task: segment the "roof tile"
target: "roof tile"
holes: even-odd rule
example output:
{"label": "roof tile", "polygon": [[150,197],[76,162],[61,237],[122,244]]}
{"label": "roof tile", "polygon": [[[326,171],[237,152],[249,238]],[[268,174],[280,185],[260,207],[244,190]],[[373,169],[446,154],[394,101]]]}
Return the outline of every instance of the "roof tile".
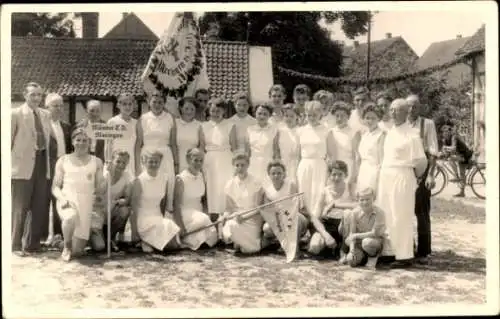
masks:
{"label": "roof tile", "polygon": [[[87,39],[20,37],[12,37],[12,74],[11,78],[13,94],[21,94],[25,84],[31,81],[39,82],[50,91],[59,93],[64,96],[116,96],[123,92],[128,91],[136,96],[144,95],[140,77],[156,44],[154,40],[112,39]],[[231,99],[236,92],[249,90],[249,67],[248,44],[241,42],[213,41],[205,41],[204,46],[207,59],[207,72],[210,80],[212,95],[226,99]]]}

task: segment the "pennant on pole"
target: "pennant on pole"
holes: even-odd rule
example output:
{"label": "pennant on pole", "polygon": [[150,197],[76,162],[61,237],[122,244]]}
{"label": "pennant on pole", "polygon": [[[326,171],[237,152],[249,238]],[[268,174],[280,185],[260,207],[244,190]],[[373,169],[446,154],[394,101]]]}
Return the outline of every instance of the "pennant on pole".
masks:
{"label": "pennant on pole", "polygon": [[298,220],[299,200],[300,196],[296,196],[289,199],[277,203],[271,206],[261,209],[260,213],[264,219],[270,226],[278,240],[286,255],[286,261],[289,262],[293,261],[296,257],[298,244]]}
{"label": "pennant on pole", "polygon": [[204,88],[208,89],[209,83],[206,68],[206,61],[198,26],[192,12],[181,12],[175,14],[167,30],[160,38],[157,45],[153,51],[146,67],[141,77],[144,87],[144,91],[148,94],[159,92],[166,97],[171,97],[177,99],[183,97],[189,91],[193,91],[200,88]]}

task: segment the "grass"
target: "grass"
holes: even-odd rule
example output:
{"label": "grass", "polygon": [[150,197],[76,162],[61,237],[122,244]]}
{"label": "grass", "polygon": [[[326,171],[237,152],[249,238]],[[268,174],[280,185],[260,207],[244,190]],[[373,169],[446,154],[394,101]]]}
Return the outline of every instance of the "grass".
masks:
{"label": "grass", "polygon": [[91,256],[66,264],[59,261],[59,251],[46,252],[37,257],[13,258],[12,296],[15,306],[43,311],[44,307],[73,308],[152,308],[173,307],[177,308],[294,307],[326,307],[406,305],[456,303],[480,304],[486,302],[485,285],[486,264],[485,259],[484,210],[434,198],[432,212],[434,253],[430,265],[420,265],[408,270],[375,271],[367,269],[354,269],[329,261],[301,259],[289,264],[285,263],[284,256],[272,254],[248,258],[239,258],[220,250],[210,250],[198,252],[186,251],[164,255],[131,254],[114,256],[112,260]]}

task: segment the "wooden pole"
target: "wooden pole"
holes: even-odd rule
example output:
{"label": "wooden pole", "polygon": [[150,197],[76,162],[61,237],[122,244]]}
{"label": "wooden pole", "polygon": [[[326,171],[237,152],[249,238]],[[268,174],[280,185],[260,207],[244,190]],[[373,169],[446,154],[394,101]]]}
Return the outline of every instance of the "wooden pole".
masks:
{"label": "wooden pole", "polygon": [[370,11],[369,14],[368,26],[367,39],[367,60],[366,79],[366,85],[368,89],[369,84],[370,72],[370,64],[371,56],[370,58],[371,52],[371,28],[372,16]]}
{"label": "wooden pole", "polygon": [[254,208],[237,213],[224,220],[219,220],[210,224],[194,230],[187,232],[182,236],[185,237],[189,235],[203,230],[217,225],[231,219],[237,218],[237,217],[246,215],[248,215],[242,218],[246,219],[254,214],[258,213],[259,210],[273,205],[279,202],[281,202],[304,194],[303,193],[302,191],[301,193],[299,193],[284,197],[280,199],[261,205]]}

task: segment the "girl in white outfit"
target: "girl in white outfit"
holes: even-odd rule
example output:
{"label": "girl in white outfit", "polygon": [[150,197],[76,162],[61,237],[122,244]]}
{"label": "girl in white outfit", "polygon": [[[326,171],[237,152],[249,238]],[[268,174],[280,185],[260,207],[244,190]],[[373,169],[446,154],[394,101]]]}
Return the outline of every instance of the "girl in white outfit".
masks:
{"label": "girl in white outfit", "polygon": [[281,160],[285,166],[287,174],[287,179],[295,183],[297,180],[297,171],[300,155],[300,150],[299,141],[297,133],[297,121],[298,115],[297,111],[294,107],[294,104],[287,104],[283,107],[284,123],[279,129],[279,148]]}
{"label": "girl in white outfit", "polygon": [[378,124],[382,115],[383,110],[373,104],[366,104],[362,114],[364,122],[367,127],[367,131],[365,131],[361,137],[358,149],[358,155],[359,168],[357,184],[357,189],[360,190],[367,188],[371,188],[376,193],[378,185],[378,179],[383,157],[384,140],[386,133],[380,128]]}
{"label": "girl in white outfit", "polygon": [[280,84],[276,84],[271,87],[269,91],[269,97],[271,106],[273,110],[272,115],[269,120],[269,124],[280,126],[284,124],[284,116],[283,107],[284,101],[286,97],[286,91],[284,87]]}
{"label": "girl in white outfit", "polygon": [[[176,129],[176,123],[174,117],[169,113],[165,111],[165,100],[163,96],[158,94],[153,94],[149,101],[150,111],[142,115],[137,124],[137,136],[135,150],[136,158],[141,158],[141,154],[148,150],[160,151],[162,154],[161,166],[158,173],[166,175],[168,191],[172,195],[174,190],[175,176],[178,170],[178,159]],[[136,174],[140,174],[143,169],[139,160],[136,164]],[[173,197],[169,195],[167,205],[171,211]]]}
{"label": "girl in white outfit", "polygon": [[257,123],[257,120],[248,113],[251,104],[248,95],[242,92],[236,95],[234,99],[234,105],[236,112],[229,120],[234,125],[236,134],[237,144],[237,149],[245,149],[245,141],[248,127]]}
{"label": "girl in white outfit", "polygon": [[[223,218],[227,218],[233,214],[257,207],[262,193],[261,183],[248,173],[249,159],[246,152],[238,151],[233,158],[233,165],[235,169],[235,174],[227,183],[225,187],[226,211]],[[244,221],[244,218],[238,217],[227,221],[223,228],[223,238],[226,243],[233,242],[235,250],[245,254],[251,254],[259,252],[262,248],[262,230],[264,221],[260,213],[256,213]]]}
{"label": "girl in white outfit", "polygon": [[274,159],[279,159],[280,155],[279,144],[279,132],[276,126],[270,125],[268,121],[273,109],[267,105],[257,105],[255,112],[257,120],[257,124],[249,126],[247,130],[245,145],[245,150],[250,157],[249,174],[253,176],[258,180],[262,182],[269,181],[266,171],[267,164]]}
{"label": "girl in white outfit", "polygon": [[72,134],[72,142],[74,149],[73,153],[68,154],[59,158],[56,163],[52,192],[57,201],[58,212],[62,221],[62,229],[64,240],[64,248],[61,256],[64,261],[69,261],[72,256],[82,255],[90,236],[91,226],[91,219],[95,194],[101,192],[104,185],[102,176],[103,166],[102,161],[96,157],[89,154],[90,139],[84,129],[76,129]]}
{"label": "girl in white outfit", "polygon": [[345,162],[348,168],[348,172],[347,181],[349,190],[351,197],[354,197],[357,174],[357,151],[360,138],[360,132],[349,126],[348,122],[350,111],[350,106],[343,102],[335,102],[333,111],[336,118],[336,125],[331,131],[335,144],[335,149],[336,159]]}
{"label": "girl in white outfit", "polygon": [[224,119],[223,116],[225,109],[223,100],[219,99],[214,99],[209,102],[210,121],[206,122],[202,124],[203,139],[205,147],[206,155],[204,165],[204,175],[206,179],[208,211],[211,214],[222,214],[225,210],[224,186],[232,176],[232,170],[229,168],[232,167],[232,152],[237,149],[236,133],[234,125],[232,121]]}
{"label": "girl in white outfit", "polygon": [[178,102],[179,106],[180,118],[176,120],[177,133],[176,133],[179,157],[179,172],[181,172],[189,167],[186,158],[187,151],[192,148],[197,148],[204,149],[204,145],[200,145],[203,141],[202,134],[201,122],[195,119],[196,111],[194,100],[190,98],[183,98]]}
{"label": "girl in white outfit", "polygon": [[299,192],[303,192],[304,205],[308,213],[311,214],[316,204],[325,185],[327,177],[327,161],[334,159],[334,143],[332,135],[328,128],[320,123],[320,119],[322,107],[320,103],[316,101],[306,102],[305,115],[308,123],[297,130],[300,148],[300,160],[297,171],[297,177]]}
{"label": "girl in white outfit", "polygon": [[140,239],[142,243],[142,248],[144,252],[153,252],[154,248],[158,250],[164,250],[171,241],[169,246],[175,246],[180,228],[175,224],[172,214],[172,207],[167,207],[167,211],[161,211],[160,203],[163,198],[173,197],[174,193],[169,193],[167,189],[167,175],[159,172],[163,158],[163,152],[150,149],[143,152],[142,161],[145,169],[136,179],[132,187],[131,203],[132,209],[131,219],[132,243]]}
{"label": "girl in white outfit", "polygon": [[377,95],[376,100],[378,108],[382,110],[382,115],[379,122],[379,128],[380,128],[384,131],[388,131],[393,126],[393,122],[390,115],[389,110],[389,109],[391,102],[391,98],[386,92],[382,92]]}
{"label": "girl in white outfit", "polygon": [[126,172],[135,178],[136,163],[135,165],[135,147],[137,130],[136,126],[138,121],[130,116],[134,110],[135,98],[129,93],[123,93],[118,96],[117,101],[117,107],[121,113],[108,120],[108,124],[123,129],[123,137],[115,139],[110,142],[106,142],[106,147],[112,147],[110,154],[117,150],[121,150],[126,151],[129,155],[129,161],[126,168]]}
{"label": "girl in white outfit", "polygon": [[[204,154],[197,148],[188,149],[186,156],[189,167],[177,175],[175,187],[174,210],[174,215],[177,225],[179,225],[181,230],[180,234],[198,229],[211,223],[209,216],[205,213],[206,209],[202,204],[202,198],[205,194],[205,184],[203,175],[201,171],[203,166]],[[218,241],[218,235],[215,227],[210,227],[182,238],[181,239],[182,246],[186,246],[192,250],[198,250],[203,243],[205,243],[212,248]]]}

